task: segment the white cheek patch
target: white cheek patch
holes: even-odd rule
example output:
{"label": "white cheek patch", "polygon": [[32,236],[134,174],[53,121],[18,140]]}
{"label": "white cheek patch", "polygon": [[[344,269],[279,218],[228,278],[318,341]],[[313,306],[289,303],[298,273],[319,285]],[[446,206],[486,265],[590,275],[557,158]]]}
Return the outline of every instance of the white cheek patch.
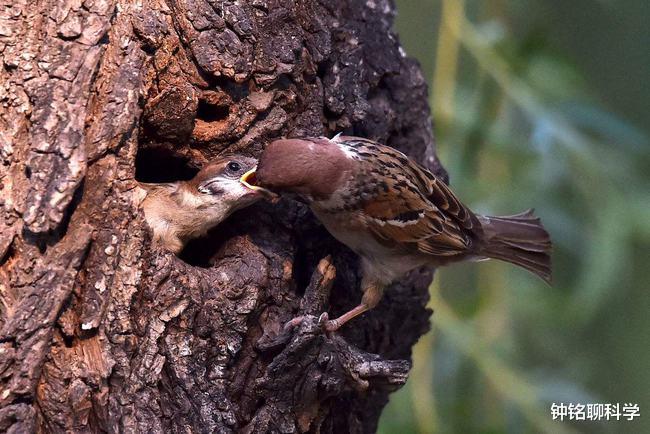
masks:
{"label": "white cheek patch", "polygon": [[246,193],[247,191],[246,187],[237,179],[229,179],[223,178],[218,180],[218,187],[223,191],[222,195],[230,197],[235,196],[240,196]]}
{"label": "white cheek patch", "polygon": [[198,187],[198,191],[201,193],[206,194],[219,194],[222,189],[223,188],[219,185],[221,184],[219,179],[214,179],[203,183]]}
{"label": "white cheek patch", "polygon": [[247,191],[245,187],[236,179],[233,180],[225,178],[215,178],[198,187],[199,194],[185,194],[183,200],[188,206],[198,209],[208,207],[212,208],[221,204],[226,204],[235,200],[244,195]]}

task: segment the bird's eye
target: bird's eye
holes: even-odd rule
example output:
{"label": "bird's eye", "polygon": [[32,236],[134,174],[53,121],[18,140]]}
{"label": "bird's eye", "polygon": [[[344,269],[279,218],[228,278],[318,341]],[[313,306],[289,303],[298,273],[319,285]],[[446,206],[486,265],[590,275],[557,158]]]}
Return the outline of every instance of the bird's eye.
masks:
{"label": "bird's eye", "polygon": [[227,166],[229,170],[233,172],[237,172],[241,170],[241,166],[238,162],[232,161],[233,162],[229,162]]}

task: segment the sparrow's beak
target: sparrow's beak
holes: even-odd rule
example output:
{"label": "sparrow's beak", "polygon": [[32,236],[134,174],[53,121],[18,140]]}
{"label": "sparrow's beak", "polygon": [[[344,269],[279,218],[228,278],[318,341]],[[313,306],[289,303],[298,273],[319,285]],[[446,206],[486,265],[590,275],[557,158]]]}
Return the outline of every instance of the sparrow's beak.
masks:
{"label": "sparrow's beak", "polygon": [[265,198],[275,203],[279,199],[279,195],[265,188],[256,185],[256,174],[257,166],[248,171],[240,178],[240,182],[246,187],[252,190],[260,193],[265,196]]}

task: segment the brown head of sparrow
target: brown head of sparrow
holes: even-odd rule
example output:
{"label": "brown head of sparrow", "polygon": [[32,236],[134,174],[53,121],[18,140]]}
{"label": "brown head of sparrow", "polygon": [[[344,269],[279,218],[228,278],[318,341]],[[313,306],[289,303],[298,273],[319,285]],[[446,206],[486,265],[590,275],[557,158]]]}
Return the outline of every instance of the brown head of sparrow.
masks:
{"label": "brown head of sparrow", "polygon": [[331,332],[356,316],[376,306],[380,300],[385,287],[411,270],[423,266],[437,267],[453,262],[494,258],[515,264],[532,272],[548,283],[551,279],[550,253],[551,242],[548,234],[531,210],[516,215],[496,217],[475,214],[457,199],[447,185],[429,171],[397,150],[360,137],[338,136],[332,139],[322,137],[278,140],[270,143],[261,156],[257,170],[244,178],[259,187],[280,193],[287,192],[297,193],[306,199],[314,213],[333,236],[356,252],[361,259],[363,297],[360,305],[336,319],[326,321],[325,328]]}

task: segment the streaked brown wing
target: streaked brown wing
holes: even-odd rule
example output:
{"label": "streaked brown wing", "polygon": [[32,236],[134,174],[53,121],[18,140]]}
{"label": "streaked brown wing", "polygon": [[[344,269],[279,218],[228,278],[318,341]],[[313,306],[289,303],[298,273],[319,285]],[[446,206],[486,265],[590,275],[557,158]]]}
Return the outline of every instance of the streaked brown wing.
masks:
{"label": "streaked brown wing", "polygon": [[429,201],[445,214],[445,216],[457,223],[462,228],[473,231],[481,232],[481,226],[475,214],[460,201],[445,183],[419,164],[415,163],[410,168],[417,182],[418,187],[425,195]]}
{"label": "streaked brown wing", "polygon": [[468,232],[416,190],[408,189],[400,189],[397,195],[381,192],[372,199],[365,203],[359,215],[378,241],[389,246],[397,247],[401,244],[408,249],[416,249],[424,253],[435,255],[452,255],[464,252],[472,242]]}
{"label": "streaked brown wing", "polygon": [[366,176],[370,181],[373,172],[377,172],[376,165],[392,169],[381,179],[388,184],[388,189],[380,190],[370,199],[363,204],[361,216],[377,239],[385,244],[396,243],[410,243],[421,252],[434,255],[452,255],[466,252],[474,240],[482,231],[480,223],[472,211],[462,204],[445,184],[426,169],[392,148],[374,143],[367,143],[366,152],[373,153],[376,160],[368,162],[362,176]]}

